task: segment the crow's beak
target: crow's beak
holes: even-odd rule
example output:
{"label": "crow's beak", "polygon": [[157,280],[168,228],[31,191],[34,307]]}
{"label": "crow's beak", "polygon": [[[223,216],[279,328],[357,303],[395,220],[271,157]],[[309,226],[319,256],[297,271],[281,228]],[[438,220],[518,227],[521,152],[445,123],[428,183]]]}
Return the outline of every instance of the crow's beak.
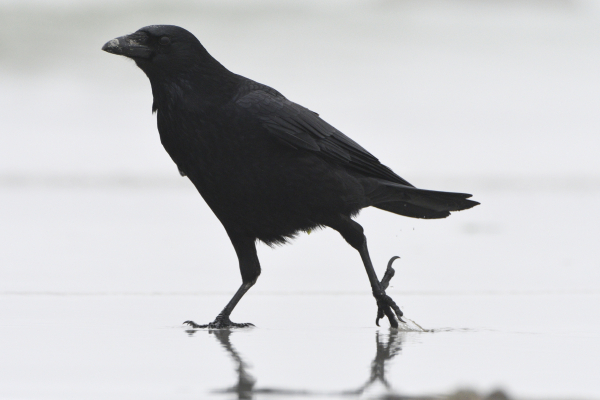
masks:
{"label": "crow's beak", "polygon": [[113,54],[125,56],[131,58],[142,58],[146,59],[151,57],[152,53],[152,49],[144,44],[146,38],[145,34],[135,33],[133,34],[124,36],[113,39],[106,43],[102,48],[102,50]]}

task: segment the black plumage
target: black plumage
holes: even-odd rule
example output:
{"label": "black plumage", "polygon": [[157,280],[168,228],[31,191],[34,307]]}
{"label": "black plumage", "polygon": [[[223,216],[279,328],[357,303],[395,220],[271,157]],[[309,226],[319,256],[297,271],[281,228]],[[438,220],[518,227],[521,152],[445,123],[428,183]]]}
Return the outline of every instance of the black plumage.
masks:
{"label": "black plumage", "polygon": [[103,50],[132,58],[149,78],[154,99],[152,110],[156,112],[161,141],[182,175],[188,177],[224,226],[238,255],[243,284],[212,324],[200,325],[187,321],[194,326],[226,327],[249,325],[231,323],[229,316],[236,304],[257,279],[261,271],[255,247],[256,239],[270,245],[284,243],[298,232],[326,226],[337,230],[351,246],[358,250],[365,266],[378,307],[377,321],[386,314],[392,326],[397,326],[395,315],[400,319],[402,312],[385,292],[385,284],[378,280],[370,260],[362,227],[351,219],[363,208],[372,206],[401,215],[417,218],[445,218],[453,211],[470,208],[480,203],[469,200],[470,194],[440,192],[418,189],[396,174],[361,146],[320,118],[318,114],[290,101],[276,90],[231,72],[214,59],[191,33],[177,26],[156,25],[143,28],[132,34],[114,39],[104,45]]}

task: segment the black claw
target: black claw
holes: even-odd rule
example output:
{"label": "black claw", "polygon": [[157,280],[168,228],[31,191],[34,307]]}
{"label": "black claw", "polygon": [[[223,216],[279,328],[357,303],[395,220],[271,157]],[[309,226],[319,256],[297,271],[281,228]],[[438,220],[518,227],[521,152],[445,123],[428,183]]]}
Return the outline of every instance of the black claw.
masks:
{"label": "black claw", "polygon": [[393,328],[397,328],[398,326],[398,322],[397,322],[393,312],[392,311],[389,306],[388,307],[384,307],[384,311],[389,320],[390,324]]}
{"label": "black claw", "polygon": [[376,324],[379,328],[379,320],[383,318],[384,316],[383,309],[382,311],[381,307],[378,307],[378,311],[376,319]]}
{"label": "black claw", "polygon": [[251,323],[236,323],[232,322],[228,319],[218,318],[214,321],[208,324],[199,325],[194,322],[190,320],[184,321],[183,324],[186,324],[195,329],[218,329],[237,328],[241,328],[254,327],[255,325]]}
{"label": "black claw", "polygon": [[378,307],[378,309],[376,321],[376,325],[379,326],[379,320],[383,318],[385,315],[383,309],[380,307]]}
{"label": "black claw", "polygon": [[207,325],[201,325],[197,324],[193,321],[189,320],[185,321],[184,320],[183,324],[186,324],[195,329],[206,328],[209,326]]}
{"label": "black claw", "polygon": [[[376,321],[376,325],[379,326],[379,320],[386,316],[390,322],[390,325],[394,328],[399,327],[396,318],[403,323],[406,322],[402,319],[403,313],[393,300],[383,292],[383,296],[380,298],[376,297],[378,306],[378,311]],[[392,267],[393,262],[401,257],[393,256],[389,261],[384,275],[380,282],[381,288],[384,292],[387,289],[391,280],[395,274],[395,271]]]}
{"label": "black claw", "polygon": [[398,256],[393,256],[389,261],[384,275],[380,283],[384,291],[389,285],[389,283],[395,274],[395,270],[392,267],[392,265],[395,260],[401,258]]}
{"label": "black claw", "polygon": [[393,258],[392,256],[388,262],[387,269],[390,269],[393,263],[396,259],[400,259],[400,256],[393,256]]}
{"label": "black claw", "polygon": [[235,327],[255,327],[255,325],[251,323],[233,323],[231,324]]}
{"label": "black claw", "polygon": [[394,312],[396,314],[397,318],[403,322],[401,317],[403,316],[403,313],[394,301],[390,297],[386,295],[385,298],[387,303],[391,308]]}

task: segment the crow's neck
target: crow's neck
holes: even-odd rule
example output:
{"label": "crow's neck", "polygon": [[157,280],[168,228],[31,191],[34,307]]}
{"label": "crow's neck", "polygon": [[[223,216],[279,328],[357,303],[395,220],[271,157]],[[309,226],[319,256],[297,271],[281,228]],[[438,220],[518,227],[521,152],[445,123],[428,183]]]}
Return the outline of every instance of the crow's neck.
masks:
{"label": "crow's neck", "polygon": [[230,100],[235,95],[240,82],[240,77],[232,73],[220,64],[196,66],[189,70],[174,74],[163,75],[155,79],[150,77],[154,100],[152,111],[161,110],[169,112],[180,106],[191,110],[193,107],[197,111],[207,110],[213,107],[218,106]]}

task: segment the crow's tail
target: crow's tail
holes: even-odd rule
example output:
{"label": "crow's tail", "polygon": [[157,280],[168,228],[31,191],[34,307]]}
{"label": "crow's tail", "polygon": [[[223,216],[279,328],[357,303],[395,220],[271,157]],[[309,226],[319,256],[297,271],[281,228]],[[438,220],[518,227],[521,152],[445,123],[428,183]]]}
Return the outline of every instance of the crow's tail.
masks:
{"label": "crow's tail", "polygon": [[377,179],[375,179],[365,185],[366,195],[371,199],[371,205],[377,208],[401,215],[415,218],[430,219],[444,218],[450,215],[450,211],[457,211],[471,208],[481,203],[471,200],[467,200],[473,195],[462,193],[444,192],[420,189],[391,182]]}

